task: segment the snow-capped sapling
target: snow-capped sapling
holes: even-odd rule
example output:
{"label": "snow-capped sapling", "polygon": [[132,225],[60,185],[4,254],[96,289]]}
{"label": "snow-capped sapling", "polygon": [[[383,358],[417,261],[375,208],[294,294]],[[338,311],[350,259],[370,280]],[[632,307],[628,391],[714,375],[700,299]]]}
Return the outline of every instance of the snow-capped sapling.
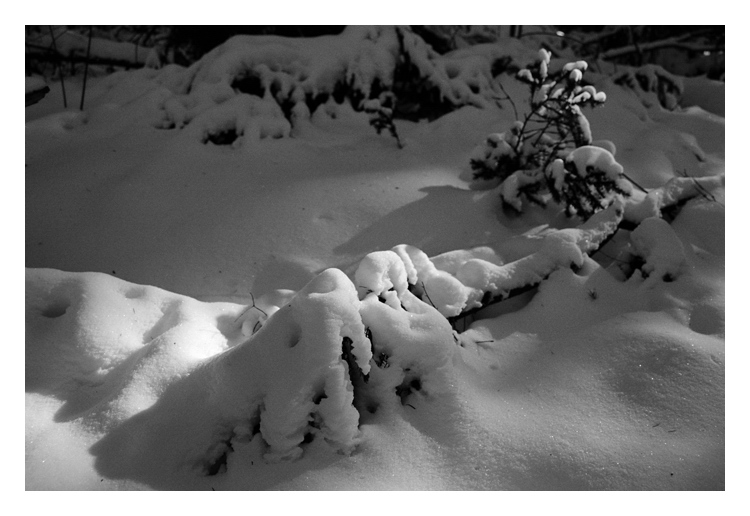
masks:
{"label": "snow-capped sapling", "polygon": [[558,73],[549,73],[550,53],[542,48],[536,63],[518,72],[516,78],[530,87],[529,111],[506,131],[490,135],[475,149],[470,161],[475,179],[498,179],[502,182],[501,195],[504,202],[518,211],[522,211],[522,199],[544,205],[550,195],[555,202],[565,205],[568,212],[586,219],[607,205],[610,197],[617,193],[627,195],[631,186],[622,180],[623,170],[608,150],[591,146],[592,137],[589,123],[582,111],[582,107],[602,105],[606,100],[605,93],[597,91],[593,86],[582,84],[583,74],[587,68],[587,62],[581,61],[567,63]]}
{"label": "snow-capped sapling", "polygon": [[396,141],[399,149],[403,148],[403,144],[396,129],[393,119],[393,111],[395,104],[395,96],[391,91],[386,91],[377,98],[364,101],[362,105],[363,110],[370,116],[369,122],[376,130],[379,135],[386,128]]}

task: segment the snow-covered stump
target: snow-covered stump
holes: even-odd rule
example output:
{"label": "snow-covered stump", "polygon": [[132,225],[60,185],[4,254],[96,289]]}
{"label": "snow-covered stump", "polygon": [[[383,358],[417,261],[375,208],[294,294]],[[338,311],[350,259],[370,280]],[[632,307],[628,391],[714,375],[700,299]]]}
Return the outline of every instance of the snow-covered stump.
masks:
{"label": "snow-covered stump", "polygon": [[[149,464],[162,468],[184,468],[210,474],[219,472],[235,442],[247,442],[259,436],[264,444],[266,459],[270,461],[293,460],[302,454],[301,444],[313,438],[322,438],[337,450],[348,454],[358,442],[359,413],[353,405],[354,394],[350,378],[349,362],[356,365],[364,375],[370,370],[371,347],[359,314],[360,303],[354,286],[340,270],[329,269],[317,276],[285,306],[278,310],[257,333],[248,340],[212,358],[198,367],[187,377],[172,384],[152,407],[127,420],[94,447],[98,469],[108,475],[131,474]],[[345,357],[345,346],[352,357]]]}

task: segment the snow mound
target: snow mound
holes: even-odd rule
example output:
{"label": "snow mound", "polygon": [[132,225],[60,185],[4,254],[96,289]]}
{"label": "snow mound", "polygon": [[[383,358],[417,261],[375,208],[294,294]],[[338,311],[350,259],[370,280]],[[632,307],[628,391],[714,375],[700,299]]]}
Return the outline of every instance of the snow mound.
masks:
{"label": "snow mound", "polygon": [[[150,482],[172,471],[186,478],[223,472],[234,448],[253,442],[268,463],[298,459],[307,444],[317,439],[344,453],[350,453],[361,440],[360,411],[394,410],[412,396],[433,397],[450,385],[452,357],[456,347],[452,329],[443,315],[408,292],[403,262],[394,251],[369,255],[357,279],[379,290],[368,292],[360,302],[354,284],[338,269],[326,269],[295,295],[279,291],[238,314],[241,306],[228,303],[207,304],[150,287],[138,286],[100,273],[73,274],[50,270],[27,271],[27,331],[32,342],[27,348],[27,388],[35,392],[53,393],[65,401],[55,416],[65,421],[79,419],[107,433],[92,449],[97,470],[111,478],[137,478]],[[252,335],[243,341],[243,329],[255,320]],[[382,294],[394,295],[394,303],[381,303]]]}
{"label": "snow mound", "polygon": [[331,269],[320,274],[272,317],[253,337],[204,362],[186,377],[170,384],[156,404],[124,422],[94,447],[98,469],[116,477],[132,474],[153,475],[167,467],[212,474],[219,473],[236,443],[249,441],[258,436],[262,439],[265,459],[273,462],[298,458],[302,453],[301,444],[318,437],[347,453],[357,444],[359,416],[353,405],[353,391],[349,377],[350,372],[342,350],[345,346],[365,374],[369,370],[370,348],[358,311],[359,304],[354,286],[339,270]]}
{"label": "snow mound", "polygon": [[679,275],[686,262],[685,252],[682,243],[670,225],[661,218],[652,217],[644,220],[631,234],[631,241],[633,245],[633,253],[643,259],[645,263],[641,271],[650,278],[662,279],[666,281],[672,281]]}
{"label": "snow mound", "polygon": [[[105,427],[116,424],[153,404],[172,381],[186,374],[202,360],[227,348],[228,338],[218,329],[215,315],[202,309],[202,303],[187,297],[169,293],[158,288],[135,285],[101,273],[67,273],[37,268],[26,272],[26,376],[27,388],[33,391],[52,394],[67,401],[56,415],[66,421],[95,412],[107,412],[106,416],[96,419],[96,424]],[[139,385],[138,389],[122,388],[124,381]],[[223,310],[225,305],[217,305],[217,310]]]}

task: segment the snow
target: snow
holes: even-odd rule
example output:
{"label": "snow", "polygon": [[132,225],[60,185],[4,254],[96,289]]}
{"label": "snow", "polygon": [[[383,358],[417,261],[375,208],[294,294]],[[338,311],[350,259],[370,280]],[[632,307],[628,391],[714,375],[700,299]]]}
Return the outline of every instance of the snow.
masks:
{"label": "snow", "polygon": [[607,150],[600,147],[587,145],[574,149],[565,159],[574,164],[579,176],[585,177],[590,170],[596,170],[602,172],[609,178],[613,180],[618,180],[623,172],[623,167],[617,163],[613,155]]}
{"label": "snow", "polygon": [[[553,206],[528,208],[523,215],[504,213],[500,196],[513,182],[477,192],[464,180],[475,143],[513,124],[513,112],[486,101],[489,56],[508,51],[526,65],[537,55],[534,49],[477,44],[437,58],[415,39],[407,42],[416,62],[445,97],[464,106],[431,122],[394,121],[406,144],[403,149],[368,125],[368,115],[329,99],[312,112],[300,101],[291,122],[268,91],[298,95],[327,91],[346,73],[365,86],[376,76],[385,81],[396,35],[393,29],[356,28],[337,36],[297,40],[263,36],[232,39],[193,67],[125,72],[88,83],[86,113],[59,112],[59,84],[26,114],[25,489],[300,490],[721,490],[725,488],[725,291],[723,114],[705,111],[711,104],[671,112],[602,77],[596,84],[608,103],[588,115],[592,136],[611,143],[578,148],[567,157],[583,175],[592,165],[614,178],[623,172],[650,190],[619,199],[581,225]],[[251,69],[270,87],[261,95],[238,92],[231,83]],[[710,83],[686,82],[692,100],[715,90]],[[225,146],[208,137],[233,130],[239,137]],[[507,92],[521,100],[523,90],[506,77]],[[618,230],[623,218],[638,227]]]}
{"label": "snow", "polygon": [[644,275],[671,281],[678,276],[686,262],[685,254],[682,243],[668,223],[661,218],[651,217],[642,221],[636,229],[631,233],[631,240],[633,244],[633,253],[644,259],[645,263],[643,270]]}
{"label": "snow", "polygon": [[46,81],[41,77],[35,76],[33,77],[26,77],[25,82],[25,92],[26,94],[43,89],[47,86]]}
{"label": "snow", "polygon": [[355,274],[355,280],[358,288],[364,291],[363,297],[374,296],[381,299],[392,308],[396,308],[400,305],[399,297],[407,290],[407,275],[404,268],[404,264],[396,253],[389,251],[382,251],[368,254],[361,262]]}
{"label": "snow", "polygon": [[439,270],[425,252],[415,247],[401,244],[393,249],[397,253],[404,263],[414,281],[410,281],[427,299],[430,304],[446,317],[454,316],[459,314],[466,309],[476,306],[477,297],[481,294],[470,287],[468,288],[453,275],[444,270]]}

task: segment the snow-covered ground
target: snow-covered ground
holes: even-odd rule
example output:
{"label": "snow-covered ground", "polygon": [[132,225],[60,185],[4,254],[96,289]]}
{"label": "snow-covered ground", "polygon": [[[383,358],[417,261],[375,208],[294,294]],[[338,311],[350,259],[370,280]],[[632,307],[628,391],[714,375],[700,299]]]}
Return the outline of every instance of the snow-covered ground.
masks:
{"label": "snow-covered ground", "polygon": [[[300,490],[721,490],[725,488],[725,325],[724,84],[686,78],[681,106],[669,112],[651,92],[637,94],[601,74],[596,88],[607,93],[606,105],[586,113],[595,139],[614,142],[615,157],[629,177],[653,193],[638,206],[636,230],[621,229],[598,252],[599,218],[580,230],[555,207],[528,206],[522,216],[502,207],[498,188],[472,189],[468,162],[476,145],[513,122],[513,110],[475,101],[474,91],[450,90],[467,104],[429,123],[395,120],[404,149],[386,134],[376,135],[365,114],[330,100],[311,114],[298,111],[291,126],[274,103],[228,89],[223,74],[261,59],[241,39],[219,48],[192,69],[139,70],[90,81],[85,113],[61,112],[58,84],[43,102],[26,109],[25,476],[27,490],[97,489]],[[688,200],[670,223],[657,218],[659,202],[693,181],[671,179],[685,175],[702,180],[711,191]],[[446,318],[471,308],[486,292],[503,293],[542,279],[539,287],[458,320]],[[363,69],[377,75],[388,57],[378,45],[354,59]],[[311,78],[303,88],[326,88],[332,59],[306,65]],[[282,69],[300,71],[283,59],[301,52],[278,39],[270,47]],[[507,91],[522,106],[525,89],[509,75],[501,76]],[[205,138],[231,128],[241,136],[230,145],[216,145]],[[323,38],[313,44],[328,48],[339,40]],[[519,61],[534,50],[512,49]],[[447,77],[435,80],[447,92],[452,86]],[[482,68],[465,65],[457,77]]]}

